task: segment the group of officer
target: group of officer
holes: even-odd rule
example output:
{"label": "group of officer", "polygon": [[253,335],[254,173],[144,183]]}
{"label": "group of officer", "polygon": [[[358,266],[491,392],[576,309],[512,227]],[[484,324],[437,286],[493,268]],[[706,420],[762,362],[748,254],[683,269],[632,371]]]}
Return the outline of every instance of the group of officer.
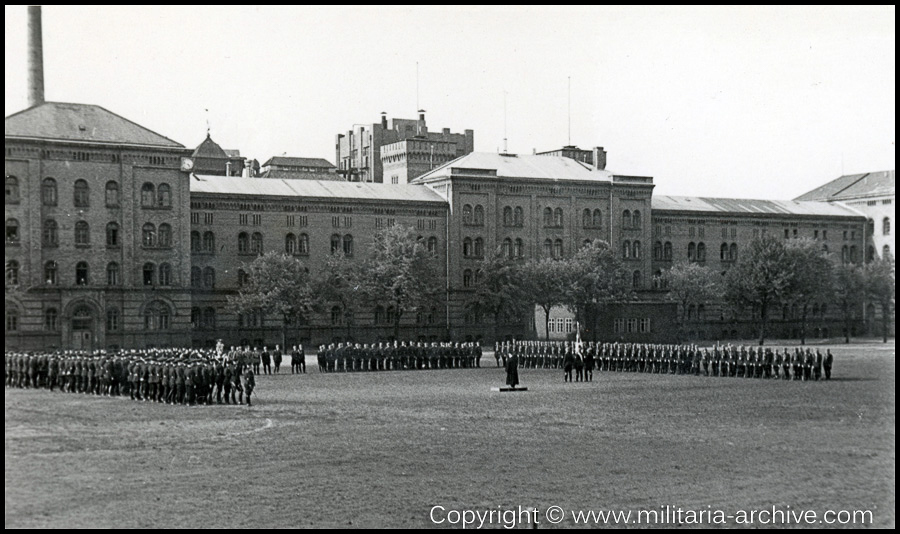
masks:
{"label": "group of officer", "polygon": [[564,381],[573,381],[572,370],[576,371],[574,381],[592,381],[593,371],[605,371],[697,375],[720,377],[768,378],[805,381],[825,379],[830,380],[834,358],[829,348],[824,354],[819,348],[800,347],[779,349],[767,347],[724,345],[700,348],[696,345],[680,345],[574,342],[507,341],[495,343],[495,356],[498,367],[512,357],[524,368],[564,369]]}
{"label": "group of officer", "polygon": [[[266,345],[261,348],[248,346],[242,347],[231,346],[226,353],[227,358],[233,361],[242,361],[251,366],[256,374],[279,374],[285,353],[281,350],[280,345],[275,345],[275,350],[269,350]],[[291,374],[306,374],[305,353],[302,344],[293,346],[289,354],[291,358]]]}
{"label": "group of officer", "polygon": [[479,368],[482,352],[480,344],[471,342],[396,342],[390,343],[366,344],[340,343],[320,346],[317,355],[320,372],[345,372],[368,371]]}
{"label": "group of officer", "polygon": [[151,349],[109,352],[105,351],[5,352],[5,383],[7,387],[43,389],[102,396],[127,396],[134,400],[172,404],[195,405],[224,404],[251,404],[251,396],[255,388],[255,373],[244,361],[211,351],[172,349]]}

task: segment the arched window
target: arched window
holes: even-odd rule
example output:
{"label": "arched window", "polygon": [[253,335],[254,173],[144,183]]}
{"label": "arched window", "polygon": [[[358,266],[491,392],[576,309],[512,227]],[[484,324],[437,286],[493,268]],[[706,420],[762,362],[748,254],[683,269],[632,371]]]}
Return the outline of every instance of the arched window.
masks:
{"label": "arched window", "polygon": [[118,331],[120,327],[120,311],[116,308],[108,308],[106,314],[106,331]]}
{"label": "arched window", "polygon": [[107,247],[120,247],[119,236],[119,227],[118,223],[114,222],[107,223],[106,232],[106,243]]}
{"label": "arched window", "polygon": [[90,245],[90,235],[88,223],[85,221],[78,221],[75,225],[75,245]]}
{"label": "arched window", "polygon": [[145,223],[142,228],[142,245],[145,247],[154,247],[156,242],[156,231],[155,226],[151,223]]}
{"label": "arched window", "polygon": [[657,269],[654,274],[652,280],[652,285],[653,289],[660,289],[661,286],[662,272],[661,270]]}
{"label": "arched window", "polygon": [[738,248],[736,243],[732,243],[730,246],[729,251],[729,257],[731,261],[737,261],[738,255]]}
{"label": "arched window", "polygon": [[632,284],[634,289],[640,289],[642,284],[642,280],[641,273],[639,270],[635,270],[632,274]]}
{"label": "arched window", "polygon": [[501,252],[504,257],[512,258],[512,242],[511,238],[505,238],[502,243],[502,248]]}
{"label": "arched window", "polygon": [[858,262],[858,250],[856,246],[851,244],[850,249],[850,261],[854,263]]}
{"label": "arched window", "polygon": [[558,258],[562,258],[564,255],[564,250],[563,243],[562,239],[556,239],[554,242],[554,257]]}
{"label": "arched window", "polygon": [[561,228],[563,227],[563,212],[562,208],[556,208],[554,211],[554,226]]}
{"label": "arched window", "polygon": [[428,239],[427,246],[427,250],[432,253],[435,254],[437,253],[437,238],[433,236]]}
{"label": "arched window", "polygon": [[884,217],[882,223],[882,231],[884,236],[890,235],[891,231],[891,221],[889,217]]}
{"label": "arched window", "polygon": [[191,269],[191,287],[195,289],[201,288],[202,284],[202,272],[200,267],[194,266]]}
{"label": "arched window", "polygon": [[11,175],[7,175],[5,183],[5,203],[19,203],[19,182],[17,177]]}
{"label": "arched window", "polygon": [[209,253],[215,253],[215,234],[211,231],[207,231],[203,233],[202,245],[203,251]]}
{"label": "arched window", "polygon": [[242,269],[238,269],[238,283],[239,287],[243,287],[249,283],[249,276],[247,272]]}
{"label": "arched window", "polygon": [[720,248],[720,260],[723,261],[728,261],[730,256],[729,255],[729,247],[727,243],[723,243]]}
{"label": "arched window", "polygon": [[517,206],[514,210],[514,225],[518,227],[524,226],[524,213],[523,208]]}
{"label": "arched window", "polygon": [[211,329],[215,329],[216,321],[216,316],[215,309],[211,307],[206,307],[203,312],[203,323],[204,328]]}
{"label": "arched window", "polygon": [[47,285],[58,285],[58,269],[57,265],[55,261],[47,261],[44,266],[44,280]]}
{"label": "arched window", "polygon": [[58,328],[58,311],[54,308],[47,308],[44,313],[44,326],[46,330],[51,331],[56,331]]}
{"label": "arched window", "polygon": [[118,286],[121,284],[120,267],[118,263],[114,262],[110,262],[107,266],[106,270],[107,278],[107,285],[112,286]]}
{"label": "arched window", "polygon": [[304,233],[299,235],[298,244],[298,253],[304,255],[309,254],[309,236]]}
{"label": "arched window", "polygon": [[296,254],[296,245],[297,247],[296,236],[292,233],[288,233],[285,237],[285,252],[288,254]]}
{"label": "arched window", "polygon": [[514,245],[514,258],[524,258],[524,244],[522,238],[516,238]]}
{"label": "arched window", "polygon": [[168,330],[170,327],[170,311],[167,305],[160,301],[153,301],[146,306],[144,312],[144,326],[145,330]]}
{"label": "arched window", "polygon": [[56,206],[58,203],[58,191],[56,179],[49,177],[43,180],[42,185],[42,203],[46,206]]}
{"label": "arched window", "polygon": [[190,246],[191,252],[201,252],[201,234],[197,231],[192,231],[190,235]]}
{"label": "arched window", "polygon": [[15,219],[6,219],[6,244],[19,244],[20,240],[19,227],[19,222]]}
{"label": "arched window", "polygon": [[480,226],[484,225],[484,208],[480,205],[475,205],[474,210],[473,221],[474,225]]}
{"label": "arched window", "polygon": [[154,207],[156,198],[155,197],[155,186],[151,183],[143,183],[141,190],[141,206],[147,208]]}
{"label": "arched window", "polygon": [[105,198],[107,207],[118,207],[120,203],[119,192],[119,186],[117,182],[113,181],[109,181],[106,185],[106,194]]}
{"label": "arched window", "polygon": [[543,251],[544,257],[548,258],[552,257],[553,251],[553,242],[549,239],[545,239],[543,246]]}
{"label": "arched window", "polygon": [[466,204],[463,208],[463,224],[467,225],[471,225],[473,221],[473,211],[471,205]]}
{"label": "arched window", "polygon": [[582,224],[583,228],[592,228],[592,222],[591,213],[589,209],[584,209],[582,215]]}
{"label": "arched window", "polygon": [[166,263],[162,263],[159,267],[158,281],[160,286],[170,286],[172,282],[172,272],[170,264]]}
{"label": "arched window", "polygon": [[662,260],[662,243],[658,241],[654,243],[653,250],[653,259],[656,260]]}
{"label": "arched window", "polygon": [[202,314],[200,307],[191,307],[191,327],[198,330],[201,326]]}
{"label": "arched window", "polygon": [[622,258],[624,259],[628,259],[630,258],[631,250],[631,245],[630,241],[627,240],[622,243]]}
{"label": "arched window", "polygon": [[55,220],[49,219],[44,221],[43,228],[43,246],[48,247],[58,247],[58,226]]}
{"label": "arched window", "polygon": [[696,245],[694,242],[690,242],[688,246],[688,248],[687,257],[689,261],[695,261],[697,257],[696,254]]}
{"label": "arched window", "polygon": [[258,255],[263,253],[263,238],[262,233],[256,232],[251,235],[251,252]]}
{"label": "arched window", "polygon": [[342,324],[342,309],[338,306],[333,306],[331,309],[331,322],[332,326],[338,326]]}
{"label": "arched window", "polygon": [[602,213],[600,209],[595,209],[592,214],[592,227],[599,229],[602,227]]}
{"label": "arched window", "polygon": [[158,246],[162,248],[168,248],[172,246],[172,230],[170,224],[164,223],[159,225],[158,232]]}
{"label": "arched window", "polygon": [[247,233],[241,232],[238,237],[238,253],[249,253],[249,237]]}
{"label": "arched window", "polygon": [[543,212],[544,226],[549,227],[553,226],[553,211],[550,207],[546,207]]}
{"label": "arched window", "polygon": [[665,242],[663,250],[663,256],[664,260],[669,261],[673,260],[673,250],[671,242]]}
{"label": "arched window", "polygon": [[143,265],[142,274],[143,272],[143,286],[152,286],[154,282],[155,268],[153,264],[148,262]]}
{"label": "arched window", "polygon": [[701,262],[707,261],[706,260],[706,250],[705,243],[700,242],[697,246],[697,260]]}
{"label": "arched window", "polygon": [[632,222],[631,213],[628,209],[623,211],[622,220],[622,227],[625,228],[631,228]]}
{"label": "arched window", "polygon": [[463,241],[463,256],[468,257],[472,256],[472,238],[466,237]]}
{"label": "arched window", "polygon": [[484,241],[480,236],[474,240],[474,255],[477,257],[483,257],[484,253]]}
{"label": "arched window", "polygon": [[331,236],[330,243],[331,247],[330,248],[331,254],[335,254],[340,251],[341,245],[341,236],[338,234],[334,234]]}
{"label": "arched window", "polygon": [[343,235],[343,251],[345,255],[349,256],[353,256],[353,236],[349,234]]}
{"label": "arched window", "polygon": [[513,226],[513,218],[512,209],[509,205],[503,208],[503,226]]}
{"label": "arched window", "polygon": [[75,182],[74,187],[74,195],[73,202],[75,207],[89,207],[89,187],[87,181],[80,179]]}
{"label": "arched window", "polygon": [[6,262],[6,286],[13,286],[18,285],[19,279],[19,264],[16,260],[11,260]]}
{"label": "arched window", "polygon": [[172,199],[171,194],[171,189],[169,185],[165,183],[158,185],[157,192],[157,205],[160,207],[171,207],[171,203]]}
{"label": "arched window", "polygon": [[468,288],[472,287],[473,283],[473,273],[471,269],[466,269],[463,273],[463,287]]}
{"label": "arched window", "polygon": [[640,229],[642,225],[642,221],[641,212],[637,210],[635,210],[632,215],[632,227],[638,229]]}
{"label": "arched window", "polygon": [[641,257],[641,245],[640,241],[635,241],[633,242],[632,247],[632,257],[635,259],[640,259]]}
{"label": "arched window", "polygon": [[9,305],[5,305],[5,314],[6,320],[5,325],[5,332],[14,332],[18,331],[19,314],[17,309]]}
{"label": "arched window", "polygon": [[211,289],[215,289],[215,268],[207,266],[203,271],[203,284],[204,288]]}
{"label": "arched window", "polygon": [[842,262],[843,263],[847,263],[849,260],[849,249],[845,244],[842,248],[841,258]]}
{"label": "arched window", "polygon": [[76,285],[83,286],[89,284],[89,267],[87,262],[78,262],[76,265],[76,275],[75,277],[76,281]]}
{"label": "arched window", "polygon": [[892,259],[890,246],[886,243],[883,247],[882,255],[882,259]]}
{"label": "arched window", "polygon": [[874,261],[876,254],[876,252],[875,247],[870,245],[867,249],[866,258],[866,262],[870,262]]}

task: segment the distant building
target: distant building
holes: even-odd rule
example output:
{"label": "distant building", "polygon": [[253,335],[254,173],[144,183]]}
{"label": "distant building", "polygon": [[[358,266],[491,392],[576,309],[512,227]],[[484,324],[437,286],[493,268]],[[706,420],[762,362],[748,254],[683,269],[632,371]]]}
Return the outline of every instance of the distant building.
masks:
{"label": "distant building", "polygon": [[208,132],[207,137],[194,151],[191,156],[193,164],[192,171],[200,174],[223,176],[242,176],[246,159],[240,156],[239,150],[223,150],[216,142],[212,140]]}
{"label": "distant building", "polygon": [[[448,127],[439,132],[428,132],[424,111],[420,110],[418,120],[393,118],[389,126],[387,116],[383,112],[380,123],[354,125],[354,129],[336,136],[336,158],[337,172],[347,181],[390,183],[396,178],[396,183],[405,183],[438,165],[437,160],[443,163],[474,151],[474,130],[466,130],[462,133],[451,133]],[[383,147],[413,138],[420,142],[395,146],[383,154]],[[392,168],[392,174],[386,176],[384,170],[385,163]],[[406,176],[407,180],[401,180],[401,176]],[[384,155],[389,156],[386,162]]]}
{"label": "distant building", "polygon": [[604,170],[606,166],[606,151],[601,147],[597,147],[593,150],[587,150],[578,148],[577,146],[568,145],[559,149],[541,152],[536,152],[536,155],[549,156],[554,156],[567,157],[590,165],[594,165],[594,160],[597,159],[597,167]]}
{"label": "distant building", "polygon": [[280,156],[270,157],[260,168],[260,177],[266,178],[289,179],[330,180],[340,180],[341,178],[336,172],[336,167],[326,160],[321,158],[311,158]]}

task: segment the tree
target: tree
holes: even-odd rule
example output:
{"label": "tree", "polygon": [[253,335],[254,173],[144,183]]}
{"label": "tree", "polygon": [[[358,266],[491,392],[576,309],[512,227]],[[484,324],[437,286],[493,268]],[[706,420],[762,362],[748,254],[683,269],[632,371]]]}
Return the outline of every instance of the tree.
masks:
{"label": "tree", "polygon": [[596,240],[581,248],[567,263],[569,264],[567,276],[561,277],[566,283],[563,296],[566,304],[575,311],[577,319],[588,328],[592,340],[596,341],[597,320],[603,307],[611,303],[629,300],[633,295],[633,282],[618,256],[605,241]]}
{"label": "tree", "polygon": [[488,315],[493,317],[494,327],[499,323],[502,317],[520,317],[529,310],[523,294],[523,288],[517,267],[517,263],[499,252],[485,258],[479,265],[474,286],[474,298],[467,303],[467,309],[481,315]]}
{"label": "tree", "polygon": [[286,331],[288,323],[293,319],[309,311],[313,303],[308,269],[300,260],[287,254],[270,252],[253,260],[249,265],[245,265],[248,273],[248,279],[237,294],[228,297],[228,307],[236,313],[254,313],[258,311],[269,314],[279,314],[282,318],[282,346],[286,345]]}
{"label": "tree", "polygon": [[399,327],[402,316],[408,312],[414,312],[420,309],[430,309],[444,290],[437,257],[427,250],[424,243],[417,239],[413,229],[405,226],[396,225],[376,232],[374,237],[370,256],[361,267],[359,280],[360,290],[369,304],[388,304],[394,307],[393,322],[395,339],[399,338]]}
{"label": "tree", "polygon": [[341,321],[346,328],[346,337],[350,339],[356,316],[361,307],[361,275],[357,264],[341,252],[327,256],[324,269],[315,276],[311,283],[311,291],[314,297],[313,308],[316,312],[323,314],[330,314],[332,307],[337,306],[340,311]]}
{"label": "tree", "polygon": [[833,289],[833,296],[837,302],[840,310],[843,324],[845,342],[849,344],[852,328],[852,323],[854,315],[854,310],[858,310],[863,305],[866,287],[863,269],[852,263],[847,263],[834,266]]}
{"label": "tree", "polygon": [[746,305],[750,305],[754,311],[754,320],[757,321],[760,345],[764,344],[770,309],[773,305],[783,301],[791,281],[791,264],[783,241],[769,235],[751,242],[743,260],[727,272],[725,279],[725,296],[735,309],[740,309]]}
{"label": "tree", "polygon": [[894,310],[895,294],[895,268],[893,259],[889,256],[875,260],[866,265],[864,273],[866,293],[869,299],[877,303],[881,310],[883,342],[887,343],[889,328]]}
{"label": "tree", "polygon": [[810,308],[813,303],[827,298],[832,288],[833,265],[827,254],[822,249],[819,243],[811,239],[792,239],[787,243],[786,250],[790,267],[790,282],[786,290],[785,303],[798,304],[801,316],[801,344],[805,344],[806,330]]}
{"label": "tree", "polygon": [[528,260],[520,269],[520,274],[523,294],[526,295],[524,302],[535,304],[542,308],[545,314],[545,336],[549,341],[549,313],[552,308],[566,303],[566,292],[569,277],[571,273],[570,264],[564,261],[550,258]]}
{"label": "tree", "polygon": [[688,309],[692,306],[698,307],[720,296],[722,292],[723,279],[720,273],[709,267],[696,263],[679,262],[662,274],[662,280],[664,287],[669,287],[668,299],[677,302],[681,308],[677,320],[681,337],[683,339]]}

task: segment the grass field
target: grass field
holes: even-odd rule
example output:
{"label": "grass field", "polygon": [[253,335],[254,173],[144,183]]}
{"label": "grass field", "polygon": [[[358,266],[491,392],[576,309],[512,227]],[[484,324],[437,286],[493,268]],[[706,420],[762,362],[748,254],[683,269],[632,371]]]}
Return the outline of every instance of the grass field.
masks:
{"label": "grass field", "polygon": [[[559,506],[571,510],[721,509],[728,515],[743,509],[871,510],[874,526],[893,526],[895,505],[895,372],[894,343],[835,346],[834,381],[813,383],[595,372],[593,383],[563,384],[561,370],[519,370],[526,393],[496,393],[489,388],[503,384],[505,374],[486,356],[483,369],[342,374],[307,374],[258,377],[254,406],[181,407],[40,391],[5,390],[5,527],[429,527],[431,507],[483,510]],[[561,526],[576,526],[568,514]]]}

